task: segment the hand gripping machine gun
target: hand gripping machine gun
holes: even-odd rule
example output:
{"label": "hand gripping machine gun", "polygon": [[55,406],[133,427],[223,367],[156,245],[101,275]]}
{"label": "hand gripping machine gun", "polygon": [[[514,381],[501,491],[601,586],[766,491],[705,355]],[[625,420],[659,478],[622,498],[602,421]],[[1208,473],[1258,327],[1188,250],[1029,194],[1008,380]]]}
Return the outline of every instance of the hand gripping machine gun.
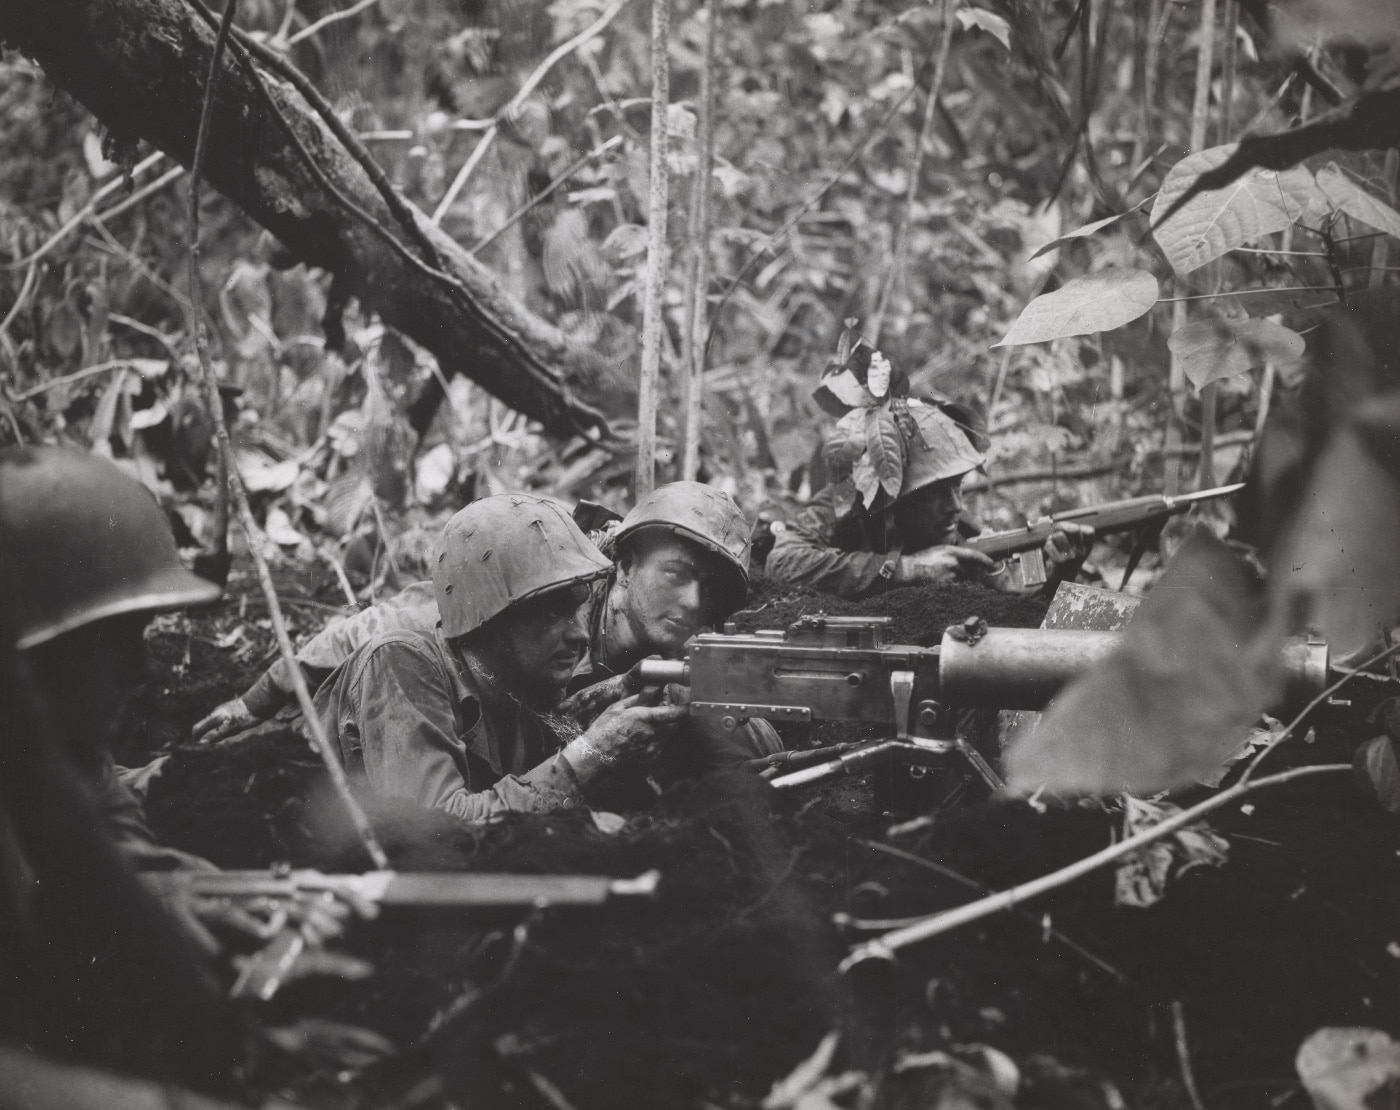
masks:
{"label": "hand gripping machine gun", "polygon": [[[1119,637],[1116,632],[990,627],[976,616],[946,630],[938,647],[923,647],[885,643],[890,618],[807,615],[785,629],[701,634],[689,642],[684,660],[644,660],[639,674],[646,685],[677,683],[690,686],[690,715],[713,718],[730,730],[750,716],[778,722],[851,721],[893,726],[894,737],[841,747],[840,755],[770,780],[775,789],[786,790],[865,770],[890,759],[906,762],[912,771],[964,762],[994,791],[1005,785],[993,767],[957,728],[960,709],[1042,709],[1069,681],[1106,659]],[[1328,674],[1327,644],[1298,638],[1284,647],[1289,703],[1302,703],[1324,690]]]}

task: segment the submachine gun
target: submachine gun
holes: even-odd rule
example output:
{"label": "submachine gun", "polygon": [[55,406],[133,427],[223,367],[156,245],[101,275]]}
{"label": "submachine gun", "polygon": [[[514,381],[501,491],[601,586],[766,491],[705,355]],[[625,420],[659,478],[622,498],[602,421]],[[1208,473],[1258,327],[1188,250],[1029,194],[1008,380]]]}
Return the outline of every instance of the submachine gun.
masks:
{"label": "submachine gun", "polygon": [[271,999],[306,950],[325,942],[316,929],[306,927],[306,909],[315,902],[347,904],[359,917],[372,918],[385,906],[481,912],[494,909],[598,906],[616,897],[649,897],[655,894],[660,874],[652,870],[629,880],[597,875],[532,875],[488,873],[375,871],[357,874],[327,874],[313,870],[282,869],[268,870],[196,871],[192,870],[143,874],[140,879],[158,896],[170,902],[178,898],[209,903],[226,918],[237,915],[243,930],[255,925],[263,947],[247,958],[229,993],[233,998]]}
{"label": "submachine gun", "polygon": [[[1005,785],[990,764],[959,732],[957,718],[964,708],[1041,710],[1069,681],[1103,661],[1117,643],[1117,632],[990,627],[976,616],[946,630],[939,646],[925,647],[885,643],[890,618],[807,615],[785,629],[701,634],[689,642],[684,660],[643,660],[639,673],[645,685],[688,684],[690,715],[712,718],[731,729],[750,716],[781,722],[850,721],[893,726],[894,737],[813,753],[825,761],[771,779],[775,789],[786,790],[838,776],[854,774],[893,758],[916,770],[964,760],[994,790]],[[1287,643],[1284,653],[1289,704],[1302,704],[1325,689],[1329,667],[1326,643],[1297,638]]]}
{"label": "submachine gun", "polygon": [[996,560],[1011,558],[1019,563],[1024,585],[1030,587],[1043,585],[1048,579],[1042,552],[1043,545],[1062,522],[1073,522],[1094,527],[1096,537],[1135,530],[1139,533],[1124,573],[1124,583],[1130,577],[1141,557],[1169,518],[1187,511],[1196,504],[1228,497],[1244,488],[1242,482],[1179,495],[1148,495],[1066,511],[1048,516],[1017,529],[975,536],[959,542]]}

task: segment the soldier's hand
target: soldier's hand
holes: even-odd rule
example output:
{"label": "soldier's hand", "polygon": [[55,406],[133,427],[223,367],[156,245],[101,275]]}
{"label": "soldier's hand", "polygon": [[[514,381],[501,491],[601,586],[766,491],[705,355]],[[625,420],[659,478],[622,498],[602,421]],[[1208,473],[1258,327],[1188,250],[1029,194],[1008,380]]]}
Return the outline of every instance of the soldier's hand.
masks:
{"label": "soldier's hand", "polygon": [[654,753],[661,740],[664,727],[685,717],[687,712],[684,706],[648,704],[654,696],[659,696],[659,691],[630,695],[607,707],[584,733],[568,745],[565,752],[576,773],[582,778],[603,767],[626,761],[645,759]]}
{"label": "soldier's hand", "polygon": [[965,580],[980,571],[991,571],[996,563],[988,556],[970,548],[946,545],[938,545],[913,554],[901,556],[898,561],[896,580],[903,583],[944,584]]}
{"label": "soldier's hand", "polygon": [[1047,539],[1043,547],[1048,576],[1055,581],[1065,580],[1075,576],[1092,548],[1095,540],[1095,531],[1091,526],[1066,520]]}
{"label": "soldier's hand", "polygon": [[224,739],[260,723],[258,719],[249,709],[241,696],[220,705],[194,725],[192,732],[194,740],[199,743],[209,743]]}
{"label": "soldier's hand", "polygon": [[559,712],[569,715],[586,728],[609,706],[623,698],[639,692],[642,688],[639,663],[626,673],[609,678],[582,689],[564,700],[558,708]]}

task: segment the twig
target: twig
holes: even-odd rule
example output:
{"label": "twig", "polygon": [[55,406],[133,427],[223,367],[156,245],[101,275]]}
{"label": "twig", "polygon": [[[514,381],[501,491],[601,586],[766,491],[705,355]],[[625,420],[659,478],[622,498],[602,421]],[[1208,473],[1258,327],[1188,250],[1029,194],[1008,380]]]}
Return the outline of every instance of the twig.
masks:
{"label": "twig", "polygon": [[1244,785],[1249,782],[1256,769],[1266,756],[1282,743],[1311,712],[1315,708],[1333,694],[1343,685],[1362,674],[1366,668],[1385,659],[1400,651],[1400,640],[1343,673],[1342,677],[1330,685],[1308,703],[1277,736],[1272,739],[1252,760],[1239,780],[1239,785]]}
{"label": "twig", "polygon": [[855,946],[839,967],[844,972],[868,958],[891,960],[898,950],[950,932],[962,926],[994,915],[1040,895],[1064,886],[1182,828],[1198,822],[1208,814],[1256,791],[1307,776],[1330,773],[1351,773],[1351,764],[1325,764],[1295,768],[1252,782],[1242,782],[1137,834],[1046,875],[951,910],[932,915],[913,924]]}
{"label": "twig", "polygon": [[669,39],[671,0],[652,0],[652,29],[651,40],[652,90],[649,178],[647,267],[645,277],[633,498],[638,501],[653,490],[655,478],[656,433],[662,334],[665,329],[663,302],[668,268],[667,235],[669,194],[668,121],[670,94]]}
{"label": "twig", "polygon": [[457,198],[472,173],[499,133],[501,120],[510,117],[533,92],[554,65],[602,32],[629,0],[615,0],[594,23],[552,51],[529,76],[521,87],[502,108],[486,129],[481,139],[455,177],[429,219],[430,224],[437,225]]}
{"label": "twig", "polygon": [[943,0],[941,17],[943,23],[937,57],[927,93],[922,125],[917,133],[908,171],[910,177],[903,208],[895,233],[891,262],[879,295],[874,316],[868,327],[871,345],[877,347],[888,303],[902,275],[908,243],[908,234],[918,193],[925,151],[931,139],[954,28],[952,0]]}
{"label": "twig", "polygon": [[556,1085],[539,1072],[526,1068],[525,1073],[536,1090],[555,1110],[576,1110],[574,1105]]}
{"label": "twig", "polygon": [[332,569],[348,605],[352,608],[356,607],[358,602],[343,565],[339,559],[327,548],[318,548],[318,552],[324,560]]}
{"label": "twig", "polygon": [[[0,264],[0,269],[18,269],[31,265],[44,257],[64,239],[85,222],[104,198],[119,187],[128,178],[118,177],[96,190],[89,201],[39,247],[29,255],[23,258]],[[149,156],[132,168],[130,177],[141,173],[161,160],[165,155],[158,153]],[[145,195],[143,191],[137,195]]]}
{"label": "twig", "polygon": [[38,274],[38,260],[36,259],[29,266],[15,300],[3,320],[0,320],[0,337],[3,337],[14,320],[20,313],[36,281]]}
{"label": "twig", "polygon": [[581,156],[507,218],[497,229],[481,239],[468,249],[468,253],[474,255],[492,243],[532,210],[550,196],[560,186],[590,161],[614,148],[622,142],[621,136],[614,136]]}
{"label": "twig", "polygon": [[1193,1110],[1205,1110],[1197,1088],[1192,1067],[1182,1005],[1179,1000],[1173,1000],[1172,1008],[1176,1050],[1183,1082]]}
{"label": "twig", "polygon": [[132,358],[120,358],[92,365],[69,374],[57,377],[14,395],[17,401],[28,400],[49,390],[119,368],[131,367],[133,362]]}
{"label": "twig", "polygon": [[1288,292],[1337,292],[1336,287],[1331,285],[1305,285],[1307,286],[1264,287],[1195,295],[1159,298],[1158,303],[1172,303],[1228,297]]}
{"label": "twig", "polygon": [[706,0],[706,35],[701,68],[698,150],[688,231],[691,251],[687,265],[682,332],[681,371],[685,380],[681,480],[694,480],[698,477],[703,420],[705,349],[704,339],[708,320],[708,296],[710,277],[710,201],[713,185],[716,44],[721,8],[719,0]]}
{"label": "twig", "polygon": [[291,47],[317,33],[325,27],[332,24],[350,18],[380,1],[378,0],[359,0],[348,8],[325,15],[285,40],[285,47]]}
{"label": "twig", "polygon": [[[922,867],[971,889],[990,894],[991,888],[940,863],[882,842],[856,838],[858,843],[870,849],[882,852],[911,864]],[[1046,931],[1067,948],[1121,983],[1129,982],[1127,976],[1102,959],[1079,944],[1052,925]],[[1027,920],[1039,925],[1039,921],[1027,911],[1018,908],[1014,911]],[[889,926],[895,928],[914,923],[919,918],[914,918]]]}
{"label": "twig", "polygon": [[826,182],[799,206],[798,210],[775,231],[753,248],[744,264],[727,285],[712,315],[706,337],[706,350],[711,344],[722,313],[735,291],[753,267],[772,245],[792,231],[811,208],[815,207],[842,179],[848,171],[893,121],[915,92],[924,73],[935,58],[931,52],[924,60],[914,82],[896,100]]}
{"label": "twig", "polygon": [[257,572],[281,655],[287,666],[309,732],[366,851],[376,868],[387,869],[390,863],[367,818],[352,793],[344,771],[321,722],[295,654],[267,563],[259,547],[259,533],[235,458],[209,358],[207,342],[202,326],[202,299],[199,272],[199,192],[200,176],[208,140],[209,122],[218,77],[238,1],[228,0],[217,34],[205,86],[191,170],[188,263],[191,305],[189,311],[190,327],[198,357],[205,402],[215,426],[220,455],[224,461],[240,519]]}

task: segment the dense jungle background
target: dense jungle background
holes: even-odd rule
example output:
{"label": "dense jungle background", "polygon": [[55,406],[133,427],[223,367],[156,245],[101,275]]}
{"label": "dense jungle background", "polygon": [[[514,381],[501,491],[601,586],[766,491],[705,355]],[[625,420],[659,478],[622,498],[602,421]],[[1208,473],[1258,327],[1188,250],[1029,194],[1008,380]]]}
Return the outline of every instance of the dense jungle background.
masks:
{"label": "dense jungle background", "polygon": [[[870,503],[886,474],[867,443],[834,472],[822,443],[852,407],[879,409],[878,350],[912,389],[966,404],[991,438],[986,466],[964,483],[972,508],[992,529],[1115,498],[1251,481],[1238,510],[1212,506],[1168,525],[1128,577],[1131,536],[1097,544],[1085,580],[1144,594],[1188,537],[1206,531],[1269,572],[1266,596],[1233,587],[1218,554],[1198,555],[1175,611],[1144,609],[1148,626],[1190,656],[1166,676],[1129,658],[1064,712],[1021,776],[1092,796],[1190,783],[1183,806],[1238,783],[1244,756],[1361,771],[1260,793],[1120,868],[922,947],[868,980],[834,973],[847,946],[876,931],[1051,871],[1174,811],[1159,799],[980,801],[891,817],[888,781],[849,782],[779,805],[752,779],[681,784],[626,821],[591,812],[463,830],[416,815],[373,813],[398,867],[666,875],[659,905],[462,926],[388,915],[351,939],[371,979],[296,982],[256,1019],[276,1030],[233,1094],[322,1106],[1087,1107],[1359,1107],[1397,1090],[1400,712],[1373,694],[1390,678],[1400,559],[1400,373],[1395,364],[1400,9],[1386,0],[674,0],[666,30],[648,0],[239,0],[207,122],[200,122],[220,15],[197,0],[0,0],[0,444],[63,443],[111,457],[154,490],[195,566],[228,577],[226,599],[205,613],[161,616],[148,636],[163,670],[137,701],[117,758],[138,767],[153,827],[169,843],[230,867],[363,865],[301,737],[283,720],[232,746],[192,747],[189,727],[276,656],[250,550],[268,561],[297,638],[420,577],[441,524],[471,497],[524,489],[626,509],[637,482],[695,476],[731,492],[754,520],[784,522],[833,478]],[[778,626],[811,611],[893,616],[900,640],[928,645],[965,616],[1037,626],[1045,603],[965,590],[902,589],[856,605],[759,580],[750,626]],[[1303,728],[1270,720],[1226,751],[1266,704],[1244,672],[1254,647],[1275,646],[1286,613],[1373,677]],[[250,540],[232,519],[200,363],[212,371],[257,529]],[[1134,725],[1175,755],[1171,776],[1115,756],[1111,736]],[[1305,1067],[1298,1046],[1324,1026],[1371,1030],[1320,1045]],[[1185,711],[1200,690],[1227,690],[1214,717]],[[204,137],[197,221],[191,221],[189,168]],[[788,735],[797,746],[858,734]]]}

